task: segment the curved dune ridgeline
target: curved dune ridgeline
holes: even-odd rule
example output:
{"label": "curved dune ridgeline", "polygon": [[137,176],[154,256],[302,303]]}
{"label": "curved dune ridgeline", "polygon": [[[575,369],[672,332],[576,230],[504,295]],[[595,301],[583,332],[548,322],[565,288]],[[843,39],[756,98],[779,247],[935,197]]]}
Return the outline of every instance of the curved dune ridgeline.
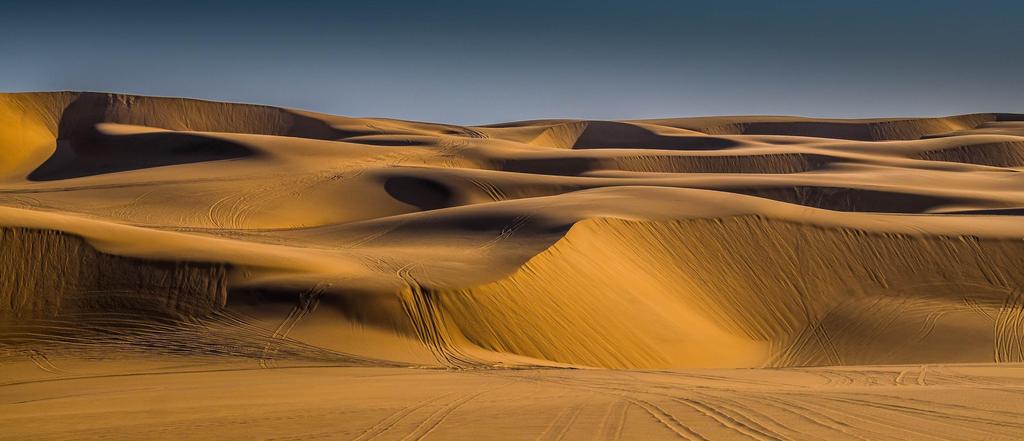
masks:
{"label": "curved dune ridgeline", "polygon": [[648,222],[596,218],[576,224],[564,239],[534,258],[510,276],[490,284],[435,295],[466,338],[482,347],[575,364],[625,368],[679,366],[787,366],[935,362],[1020,361],[1024,355],[1020,325],[1022,277],[1016,267],[1024,258],[1024,242],[973,237],[899,233],[810,225],[755,216]]}
{"label": "curved dune ridgeline", "polygon": [[1024,362],[1024,281],[1018,268],[1024,260],[1024,126],[1021,115],[991,113],[944,117],[849,120],[751,116],[622,121],[546,120],[473,127],[373,118],[349,118],[274,107],[100,93],[0,93],[0,349],[19,355],[119,348],[251,360],[265,368],[289,360],[383,366],[407,365],[481,369],[499,366],[642,368],[772,367],[945,363]]}

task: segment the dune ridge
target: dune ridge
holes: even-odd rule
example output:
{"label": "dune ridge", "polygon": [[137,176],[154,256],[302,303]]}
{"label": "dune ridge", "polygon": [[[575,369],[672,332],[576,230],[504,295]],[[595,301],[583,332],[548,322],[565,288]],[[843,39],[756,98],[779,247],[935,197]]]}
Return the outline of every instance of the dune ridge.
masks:
{"label": "dune ridge", "polygon": [[[1019,288],[1022,281],[1013,264],[1024,258],[1024,244],[1020,240],[898,233],[799,224],[756,216],[678,221],[643,222],[599,218],[577,223],[561,241],[534,258],[510,276],[488,285],[437,294],[439,302],[470,341],[490,349],[576,364],[630,368],[649,368],[685,364],[713,364],[724,359],[752,366],[801,366],[954,361],[1021,360]],[[871,318],[878,302],[898,302],[905,313],[897,327]],[[908,332],[903,348],[865,343],[889,332]],[[957,343],[965,353],[927,360],[967,332],[982,337]],[[928,313],[973,315],[948,324]]]}

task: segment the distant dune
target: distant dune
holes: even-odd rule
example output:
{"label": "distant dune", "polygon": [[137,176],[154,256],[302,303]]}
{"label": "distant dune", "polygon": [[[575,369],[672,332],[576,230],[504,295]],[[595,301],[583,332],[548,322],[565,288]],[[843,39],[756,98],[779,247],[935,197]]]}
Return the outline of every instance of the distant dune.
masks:
{"label": "distant dune", "polygon": [[[373,118],[351,118],[263,106],[111,94],[69,92],[0,94],[0,354],[6,354],[7,393],[32,399],[38,380],[69,378],[59,361],[97,375],[114,375],[93,360],[120,360],[135,373],[180,357],[221,366],[353,366],[390,373],[398,366],[473,371],[488,388],[502,369],[566,368],[589,373],[570,381],[606,381],[595,394],[625,396],[622,406],[611,401],[597,433],[577,432],[579,410],[537,427],[528,437],[572,434],[580,439],[651,436],[716,439],[722,434],[759,439],[788,439],[785,430],[820,438],[879,439],[870,431],[917,440],[942,435],[943,426],[911,421],[916,431],[870,428],[893,415],[870,413],[837,423],[832,412],[862,412],[858,408],[814,411],[813,399],[764,397],[760,405],[721,396],[672,402],[717,422],[708,429],[616,384],[595,368],[669,370],[695,378],[707,371],[742,384],[749,372],[764,372],[761,387],[806,388],[818,383],[770,369],[743,372],[734,368],[832,368],[845,387],[902,386],[910,374],[927,387],[926,365],[969,364],[990,374],[989,386],[1021,392],[1020,375],[997,369],[1024,361],[1024,156],[1024,115],[988,113],[944,117],[849,120],[770,116],[709,117],[631,121],[539,120],[471,127]],[[1021,407],[982,409],[957,400],[907,418],[960,419],[971,439],[1009,439],[1020,430]],[[400,424],[366,411],[342,438],[398,437]],[[420,424],[400,431],[410,437],[443,436],[447,414],[428,413]],[[452,432],[447,439],[518,438],[515,427],[487,432]],[[768,407],[810,405],[799,424]],[[554,379],[515,373],[509,391]],[[5,424],[47,420],[41,407]],[[113,424],[93,434],[134,433]],[[983,401],[992,397],[972,389],[962,396]],[[907,411],[878,397],[891,413]],[[622,421],[643,416],[653,427]],[[762,413],[730,414],[745,405]],[[565,402],[566,409],[588,409],[585,404]],[[640,379],[664,386],[676,380]]]}

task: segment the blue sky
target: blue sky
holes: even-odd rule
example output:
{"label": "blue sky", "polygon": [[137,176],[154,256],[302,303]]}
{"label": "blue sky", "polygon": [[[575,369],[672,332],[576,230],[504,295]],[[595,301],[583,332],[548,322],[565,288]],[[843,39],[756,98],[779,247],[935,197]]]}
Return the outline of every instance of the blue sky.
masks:
{"label": "blue sky", "polygon": [[377,116],[469,124],[552,117],[610,119],[733,114],[779,114],[846,117],[935,115],[987,111],[1024,111],[1024,1],[826,1],[809,2],[705,1],[557,2],[383,1],[113,2],[98,0],[74,2],[32,2],[0,6],[0,91],[93,90],[271,104],[355,116]]}

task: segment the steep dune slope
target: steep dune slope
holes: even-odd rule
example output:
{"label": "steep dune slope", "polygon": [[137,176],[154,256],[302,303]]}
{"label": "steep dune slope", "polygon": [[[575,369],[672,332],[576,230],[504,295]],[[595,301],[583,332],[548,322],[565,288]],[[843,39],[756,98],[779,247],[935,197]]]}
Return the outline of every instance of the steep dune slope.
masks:
{"label": "steep dune slope", "polygon": [[203,335],[197,354],[257,359],[262,365],[288,359],[478,367],[500,364],[640,368],[793,366],[1024,361],[1020,262],[1024,256],[1024,229],[1018,217],[1024,208],[1020,115],[980,114],[933,118],[831,120],[785,117],[716,117],[634,121],[529,121],[478,127],[328,115],[262,106],[110,94],[70,93],[0,94],[0,319],[0,344],[13,353],[74,347],[132,346],[143,352],[168,346],[187,354],[189,345],[167,335]]}
{"label": "steep dune slope", "polygon": [[985,165],[997,167],[1015,168],[1024,167],[1024,137],[1011,137],[1007,139],[1001,139],[993,142],[985,143],[964,145],[938,150],[930,150],[917,154],[918,158],[928,160],[958,162]]}
{"label": "steep dune slope", "polygon": [[2,94],[0,100],[0,143],[3,147],[3,154],[0,158],[0,180],[24,177],[54,152],[57,129],[60,118],[60,109],[67,105],[68,98],[61,94]]}
{"label": "steep dune slope", "polygon": [[5,227],[0,230],[0,246],[4,251],[0,257],[5,276],[0,282],[0,315],[11,318],[52,317],[80,313],[129,312],[190,317],[205,315],[224,305],[227,299],[226,265],[179,262],[165,262],[127,258],[98,252],[81,238],[58,232]]}
{"label": "steep dune slope", "polygon": [[807,365],[946,362],[1021,361],[1021,333],[1015,317],[1019,316],[1021,278],[1015,264],[1024,258],[1024,243],[1013,239],[998,240],[801,224],[753,215],[706,220],[646,222],[598,219],[578,223],[565,238],[502,281],[469,289],[437,294],[439,301],[469,340],[488,348],[576,364],[619,367]]}

